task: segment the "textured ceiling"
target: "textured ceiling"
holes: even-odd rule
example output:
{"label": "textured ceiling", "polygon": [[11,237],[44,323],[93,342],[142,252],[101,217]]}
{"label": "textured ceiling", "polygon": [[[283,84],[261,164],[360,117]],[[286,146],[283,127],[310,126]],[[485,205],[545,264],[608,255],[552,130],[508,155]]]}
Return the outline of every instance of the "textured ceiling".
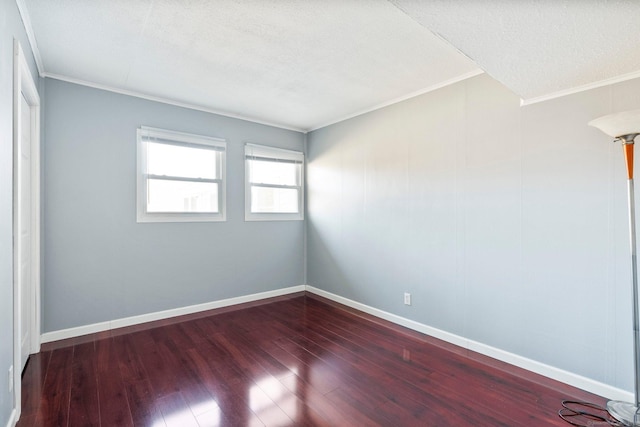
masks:
{"label": "textured ceiling", "polygon": [[479,67],[527,100],[626,75],[640,76],[640,0],[630,0],[228,0],[17,0],[31,24],[44,76],[60,78],[169,101],[298,130],[313,129],[479,72]]}
{"label": "textured ceiling", "polygon": [[633,73],[640,78],[640,1],[636,0],[465,0],[389,0],[414,19],[456,47],[474,61],[486,72],[526,100],[560,92]]}
{"label": "textured ceiling", "polygon": [[97,1],[75,0],[25,0],[46,75],[61,76],[176,101],[301,130],[312,129],[477,70],[476,65],[386,0],[240,1],[111,0]]}

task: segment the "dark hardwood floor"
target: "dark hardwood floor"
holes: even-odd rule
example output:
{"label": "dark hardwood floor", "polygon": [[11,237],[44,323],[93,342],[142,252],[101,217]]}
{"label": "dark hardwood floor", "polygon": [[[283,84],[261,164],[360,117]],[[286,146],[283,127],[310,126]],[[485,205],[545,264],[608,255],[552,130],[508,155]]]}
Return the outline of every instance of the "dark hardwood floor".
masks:
{"label": "dark hardwood floor", "polygon": [[22,415],[17,426],[219,426],[569,426],[556,415],[563,399],[580,399],[603,404],[602,398],[535,374],[391,324],[310,294],[275,298],[267,303],[250,303],[239,308],[227,308],[46,344],[40,353],[31,356],[23,376],[22,395]]}

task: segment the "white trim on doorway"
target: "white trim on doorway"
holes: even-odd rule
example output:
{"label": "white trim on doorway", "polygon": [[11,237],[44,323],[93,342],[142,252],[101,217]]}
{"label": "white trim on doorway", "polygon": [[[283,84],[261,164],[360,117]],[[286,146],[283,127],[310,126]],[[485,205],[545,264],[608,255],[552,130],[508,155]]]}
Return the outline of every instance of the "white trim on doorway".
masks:
{"label": "white trim on doorway", "polygon": [[11,413],[8,421],[6,425],[6,427],[15,427],[15,426],[17,422],[16,416],[16,412],[15,408],[14,408]]}
{"label": "white trim on doorway", "polygon": [[31,206],[30,225],[31,234],[30,249],[30,279],[28,284],[31,288],[31,314],[29,322],[31,340],[29,354],[40,352],[40,194],[40,99],[37,88],[19,41],[14,39],[14,77],[13,110],[14,114],[13,125],[13,184],[14,192],[13,227],[14,231],[13,246],[14,268],[13,293],[14,321],[13,325],[14,335],[13,345],[14,349],[13,366],[13,396],[14,414],[13,419],[17,422],[21,413],[21,347],[20,343],[21,331],[21,310],[22,305],[19,286],[18,271],[15,264],[19,262],[19,249],[16,244],[18,216],[17,190],[19,182],[16,165],[21,134],[20,104],[23,96],[30,108],[30,132],[31,136],[30,147],[30,177],[31,187],[30,202]]}

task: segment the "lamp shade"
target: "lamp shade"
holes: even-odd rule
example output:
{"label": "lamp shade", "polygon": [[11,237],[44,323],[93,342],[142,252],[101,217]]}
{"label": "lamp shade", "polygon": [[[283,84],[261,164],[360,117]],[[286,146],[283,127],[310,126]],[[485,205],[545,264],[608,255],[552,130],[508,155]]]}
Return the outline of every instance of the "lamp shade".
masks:
{"label": "lamp shade", "polygon": [[640,109],[634,110],[611,114],[592,120],[587,124],[599,129],[606,134],[615,138],[631,134],[640,134]]}

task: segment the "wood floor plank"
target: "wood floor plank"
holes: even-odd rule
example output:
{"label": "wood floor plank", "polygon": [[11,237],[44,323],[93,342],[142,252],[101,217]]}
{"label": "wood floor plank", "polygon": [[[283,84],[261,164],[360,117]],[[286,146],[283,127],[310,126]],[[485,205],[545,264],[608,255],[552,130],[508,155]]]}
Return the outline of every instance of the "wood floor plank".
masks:
{"label": "wood floor plank", "polygon": [[43,394],[43,389],[46,372],[52,351],[44,351],[29,356],[28,363],[28,368],[25,368],[22,378],[21,398],[22,404],[22,416],[17,427],[30,426],[34,423]]}
{"label": "wood floor plank", "polygon": [[96,340],[95,347],[97,365],[97,380],[100,403],[100,417],[101,425],[116,426],[133,426],[133,423],[126,393],[126,388],[121,376],[119,364],[117,357],[116,344],[112,338]]}
{"label": "wood floor plank", "polygon": [[[234,335],[232,340],[221,335],[219,342],[236,361],[240,362],[240,368],[251,376],[255,383],[251,390],[251,396],[256,399],[263,394],[261,398],[268,404],[267,398],[282,411],[288,418],[279,415],[276,419],[289,420],[285,425],[292,425],[293,421],[304,424],[314,419],[316,423],[325,424],[323,418],[282,384],[278,379],[291,375],[293,372],[279,363],[267,353],[245,341],[238,334]],[[258,410],[257,414],[268,426],[269,424]],[[273,408],[271,418],[279,411]],[[272,375],[271,370],[275,370],[275,375]],[[279,425],[284,424],[278,421]]]}
{"label": "wood floor plank", "polygon": [[314,387],[319,393],[324,394],[333,390],[341,384],[342,379],[338,373],[332,370],[330,366],[320,363],[314,363],[314,359],[312,354],[307,352],[302,349],[294,348],[292,352],[281,347],[277,346],[266,350],[268,354],[283,365],[288,367],[291,373],[302,377]]}
{"label": "wood floor plank", "polygon": [[[367,349],[367,345],[370,341],[361,340],[357,335],[350,335],[346,332],[326,329],[326,326],[309,325],[308,330],[313,331],[319,330],[316,340],[321,347],[329,347],[328,342],[335,344],[332,348],[339,349],[342,356],[362,366],[361,360],[366,360],[366,363],[372,363],[384,372],[391,372],[399,380],[420,388],[426,392],[440,389],[445,384],[441,377],[434,379],[432,370],[426,365],[409,364],[394,355],[384,352],[379,349],[371,350]],[[447,391],[460,394],[460,399],[476,397],[475,390],[480,389],[482,390],[481,397],[487,396],[492,390],[482,388],[483,383],[479,384],[466,382],[464,391],[459,391],[459,379],[456,384]],[[484,405],[489,408],[496,405],[495,395],[490,397],[492,405]]]}
{"label": "wood floor plank", "polygon": [[63,347],[52,351],[50,360],[45,374],[46,376],[43,387],[43,393],[40,400],[40,404],[34,425],[51,426],[67,426],[69,418],[69,410],[73,356],[74,347]]}
{"label": "wood floor plank", "polygon": [[144,379],[136,382],[130,382],[126,385],[127,389],[127,400],[131,413],[132,421],[135,426],[143,426],[166,427],[162,413],[159,407],[159,403],[156,399],[148,379]]}
{"label": "wood floor plank", "polygon": [[190,362],[187,353],[190,348],[178,348],[175,341],[160,342],[158,346],[169,370],[173,372],[176,379],[176,385],[180,392],[182,397],[189,407],[194,416],[207,412],[215,411],[220,409],[216,401],[204,385],[195,368]]}
{"label": "wood floor plank", "polygon": [[224,419],[224,415],[219,407],[218,408],[212,409],[203,413],[196,415],[196,420],[201,427],[219,427],[229,425],[231,425],[229,421]]}
{"label": "wood floor plank", "polygon": [[130,335],[120,335],[113,338],[113,343],[117,353],[117,359],[120,372],[122,378],[125,383],[137,382],[144,380],[149,376],[146,370],[143,360],[144,353],[140,350],[140,346],[136,347],[135,334]]}
{"label": "wood floor plank", "polygon": [[32,355],[23,376],[22,393],[22,415],[17,427],[46,426],[237,426],[523,426],[565,426],[557,415],[562,399],[581,399],[603,404],[603,398],[439,340],[419,334],[319,297],[302,294],[278,298],[268,303],[254,303],[154,322],[47,344],[39,354]]}
{"label": "wood floor plank", "polygon": [[[291,375],[280,380],[282,384],[299,398],[305,401],[306,405],[313,409],[314,413],[318,414],[321,420],[327,422],[332,426],[346,426],[355,425],[356,420],[361,419],[367,419],[360,414],[352,414],[344,408],[337,408],[326,396],[326,394],[319,393],[313,386],[302,378],[296,375]],[[317,423],[321,422],[317,418],[313,418]],[[370,420],[365,421],[370,423]]]}
{"label": "wood floor plank", "polygon": [[155,342],[150,343],[146,343],[137,350],[141,353],[141,359],[147,373],[155,397],[159,398],[166,395],[178,392],[177,382],[174,371],[172,372],[163,358],[158,347]]}
{"label": "wood floor plank", "polygon": [[[321,335],[316,333],[307,325],[305,338],[297,338],[296,344],[312,352],[316,353],[321,356],[329,351],[350,364],[350,368],[338,368],[355,381],[360,381],[363,388],[370,389],[371,385],[367,381],[384,385],[384,398],[391,400],[409,401],[414,396],[418,394],[413,388],[415,385],[413,381],[395,381],[396,371],[393,371],[393,375],[388,374],[384,369],[377,370],[375,366],[371,366],[370,361],[363,358],[357,352],[352,352]],[[421,384],[424,391],[448,396],[463,402],[470,400],[479,390],[466,384],[465,389],[470,391],[462,395],[455,389],[442,388],[441,383],[429,381],[428,376],[423,378],[423,382],[428,382],[428,386]],[[501,415],[492,405],[476,406],[473,410],[467,407],[466,403],[462,403],[458,410],[463,413],[477,412],[496,425],[501,425],[498,420]],[[299,324],[291,329],[300,328]],[[485,390],[479,389],[482,394]],[[436,404],[440,404],[437,400]]]}
{"label": "wood floor plank", "polygon": [[[385,348],[375,345],[379,340],[372,340],[372,334],[367,334],[361,329],[356,333],[351,331],[351,324],[348,329],[333,328],[329,326],[319,326],[312,321],[308,320],[310,330],[318,330],[334,341],[378,362],[387,359],[391,360],[379,367],[392,371],[396,376],[421,388],[426,391],[436,391],[443,387],[449,391],[458,394],[460,400],[474,399],[477,404],[489,408],[494,408],[509,400],[518,399],[521,404],[517,411],[503,413],[514,422],[519,422],[524,424],[541,422],[536,417],[527,415],[538,412],[540,408],[540,397],[531,389],[526,387],[527,382],[509,377],[510,381],[506,382],[501,372],[480,374],[484,366],[474,362],[470,362],[458,355],[447,354],[438,364],[441,368],[441,372],[427,376],[421,376],[420,371],[404,370],[402,364],[393,363],[394,353]],[[413,352],[413,361],[422,367],[432,364],[437,355],[432,351],[426,358],[420,360],[423,353],[419,349]],[[476,369],[473,373],[463,372],[465,388],[460,389],[461,378],[454,373],[468,369]],[[504,387],[491,387],[497,383],[502,383]],[[457,369],[452,369],[452,363],[457,363]],[[340,323],[340,321],[332,318],[331,322]],[[358,351],[366,347],[370,348],[365,351]]]}
{"label": "wood floor plank", "polygon": [[226,370],[219,360],[211,359],[209,353],[200,349],[191,349],[187,351],[190,365],[202,380],[203,384],[208,390],[220,409],[225,418],[228,419],[231,425],[264,425],[257,416],[251,409],[243,389],[237,385],[241,384],[238,378],[234,377],[232,381],[226,381],[224,376],[219,373]]}
{"label": "wood floor plank", "polygon": [[[242,335],[238,334],[234,336],[234,341],[238,347],[262,367],[266,373],[276,378],[287,376],[294,372],[297,368],[294,364],[290,367],[284,364],[270,354],[267,350],[270,349],[277,348],[276,344],[271,345],[272,341],[270,340],[268,346],[257,345],[250,335]],[[264,333],[264,331],[259,332]]]}
{"label": "wood floor plank", "polygon": [[199,427],[198,422],[188,406],[180,392],[176,392],[162,397],[158,399],[158,406],[162,412],[165,423],[167,427]]}
{"label": "wood floor plank", "polygon": [[100,426],[100,410],[97,379],[97,370],[94,343],[90,342],[74,346],[74,354],[72,368],[72,376],[70,396],[69,423],[70,426]]}

